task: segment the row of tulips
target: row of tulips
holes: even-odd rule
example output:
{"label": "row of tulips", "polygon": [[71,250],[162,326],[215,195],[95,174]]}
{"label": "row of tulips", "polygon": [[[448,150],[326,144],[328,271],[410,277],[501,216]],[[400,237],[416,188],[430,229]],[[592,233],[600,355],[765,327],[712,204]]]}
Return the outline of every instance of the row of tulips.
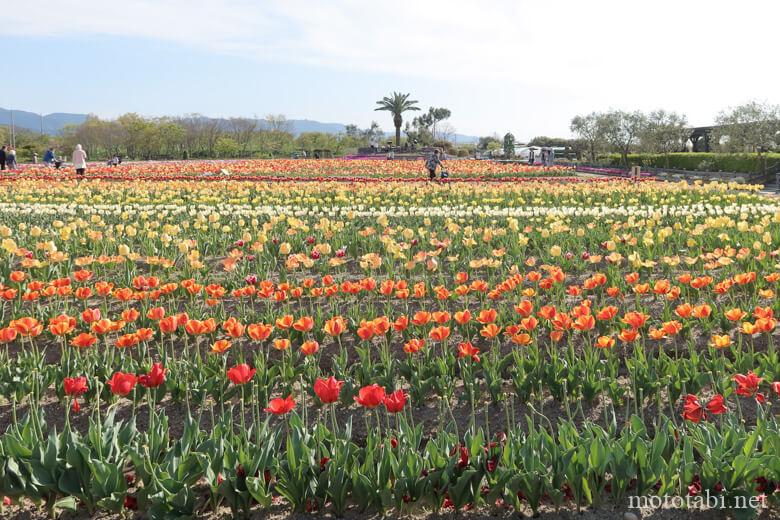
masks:
{"label": "row of tulips", "polygon": [[[370,430],[360,442],[354,440],[352,420],[327,426],[326,410],[314,418],[296,414],[287,400],[273,401],[266,410],[282,417],[279,421],[258,418],[237,428],[233,407],[185,415],[180,437],[170,437],[170,418],[150,408],[146,427],[117,418],[114,406],[105,412],[95,409],[84,434],[66,425],[63,431],[45,430],[46,419],[41,409],[27,415],[0,437],[0,490],[6,506],[23,497],[41,501],[52,514],[84,507],[91,513],[141,509],[151,518],[185,517],[229,507],[235,517],[268,510],[284,499],[295,511],[326,511],[341,516],[348,510],[407,513],[425,508],[435,510],[466,510],[480,506],[536,513],[542,508],[578,508],[620,502],[628,495],[715,495],[731,507],[748,497],[758,497],[758,507],[775,507],[780,499],[780,475],[776,453],[780,439],[778,425],[771,416],[760,416],[755,427],[748,430],[741,421],[728,417],[718,424],[688,421],[681,428],[661,413],[650,429],[639,416],[630,416],[621,428],[614,414],[604,425],[561,420],[553,429],[544,415],[532,413],[525,426],[492,433],[488,426],[470,429],[461,436],[448,427],[428,436],[403,413],[395,413],[392,397],[384,397],[386,410],[397,418],[392,427]],[[370,407],[378,400],[369,392],[360,394]],[[328,389],[317,391],[327,402]]]}
{"label": "row of tulips", "polygon": [[[210,176],[236,175],[241,176],[262,176],[276,178],[298,177],[327,179],[331,177],[394,178],[424,177],[425,172],[422,161],[387,161],[331,159],[311,160],[287,160],[283,159],[265,160],[163,161],[127,162],[117,166],[109,166],[99,163],[90,163],[87,169],[90,175],[109,176],[125,181],[144,179],[156,180],[173,176],[198,179]],[[447,161],[447,169],[454,175],[480,178],[571,175],[574,168],[561,166],[545,167],[516,163],[498,163],[490,161],[460,159]],[[73,172],[70,168],[55,170],[44,165],[24,164],[11,175],[51,176],[53,172],[66,175]]]}

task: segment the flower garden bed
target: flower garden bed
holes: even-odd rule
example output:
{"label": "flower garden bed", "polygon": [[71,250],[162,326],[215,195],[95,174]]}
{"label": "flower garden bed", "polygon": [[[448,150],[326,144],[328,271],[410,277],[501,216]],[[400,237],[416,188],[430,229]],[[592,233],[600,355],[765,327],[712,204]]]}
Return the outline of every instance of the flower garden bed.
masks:
{"label": "flower garden bed", "polygon": [[[127,180],[17,177],[0,184],[0,455],[0,489],[9,516],[40,505],[40,513],[125,514],[134,510],[154,518],[221,515],[281,516],[293,512],[359,516],[384,512],[422,516],[438,511],[472,511],[473,516],[560,511],[625,509],[628,496],[719,496],[729,505],[754,496],[774,515],[778,500],[780,429],[780,362],[775,344],[780,252],[780,203],[748,189],[668,183],[526,181],[498,183],[341,182],[330,180],[273,182],[249,178],[207,182],[195,176],[204,166],[138,171],[128,164]],[[381,169],[365,178],[384,178]]]}

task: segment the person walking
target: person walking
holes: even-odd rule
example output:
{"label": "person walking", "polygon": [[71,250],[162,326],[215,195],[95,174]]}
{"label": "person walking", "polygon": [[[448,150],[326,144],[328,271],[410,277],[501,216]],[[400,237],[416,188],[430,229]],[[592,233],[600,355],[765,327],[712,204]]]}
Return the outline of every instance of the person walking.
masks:
{"label": "person walking", "polygon": [[3,145],[0,149],[0,170],[5,170],[6,168],[7,153],[6,150],[7,149],[6,145]]}
{"label": "person walking", "polygon": [[437,148],[429,157],[426,161],[425,166],[429,173],[429,179],[433,181],[436,177],[436,172],[437,166],[443,166],[440,157],[440,152]]}
{"label": "person walking", "polygon": [[78,176],[82,176],[86,173],[86,162],[87,156],[81,145],[77,144],[73,153],[72,158],[72,162]]}
{"label": "person walking", "polygon": [[15,170],[17,167],[16,154],[16,150],[12,146],[7,152],[6,163],[8,170]]}

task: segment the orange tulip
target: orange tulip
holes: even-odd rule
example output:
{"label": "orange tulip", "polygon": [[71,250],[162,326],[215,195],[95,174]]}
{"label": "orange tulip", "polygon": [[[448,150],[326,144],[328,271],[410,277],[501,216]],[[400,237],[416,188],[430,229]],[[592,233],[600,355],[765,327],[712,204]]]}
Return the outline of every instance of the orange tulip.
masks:
{"label": "orange tulip", "polygon": [[429,337],[434,341],[444,341],[449,337],[450,333],[450,328],[445,326],[441,326],[435,327],[429,332]]}
{"label": "orange tulip", "polygon": [[460,311],[455,312],[454,317],[455,321],[460,325],[464,325],[470,322],[472,318],[471,312],[467,308],[466,310]]}
{"label": "orange tulip", "polygon": [[662,325],[662,330],[665,334],[669,336],[673,336],[677,334],[682,330],[683,326],[679,321],[673,320],[672,321],[664,322]]}
{"label": "orange tulip", "polygon": [[425,345],[425,339],[411,339],[405,343],[403,349],[405,353],[411,354],[419,352]]}
{"label": "orange tulip", "polygon": [[475,362],[480,362],[479,353],[479,349],[473,346],[470,342],[466,341],[458,345],[458,358],[468,358]]}
{"label": "orange tulip", "polygon": [[497,311],[493,309],[485,309],[480,311],[476,319],[480,323],[484,325],[490,324],[495,322],[497,318]]}
{"label": "orange tulip", "polygon": [[552,320],[556,316],[557,312],[555,307],[550,305],[541,307],[537,314],[540,317],[547,320]]}
{"label": "orange tulip", "polygon": [[43,330],[43,325],[37,319],[30,317],[23,317],[19,319],[9,322],[9,327],[14,328],[21,337],[35,337],[41,334]]}
{"label": "orange tulip", "polygon": [[409,320],[408,316],[401,316],[394,321],[393,326],[394,330],[399,331],[397,332],[402,332],[408,328]]}
{"label": "orange tulip", "polygon": [[652,339],[656,340],[660,340],[666,338],[667,335],[663,329],[659,329],[651,328],[648,332],[649,337]]}
{"label": "orange tulip", "polygon": [[87,333],[81,333],[71,340],[70,345],[80,348],[85,348],[89,347],[93,345],[97,342],[97,337]]}
{"label": "orange tulip", "polygon": [[389,320],[386,316],[382,316],[376,318],[370,322],[370,326],[372,327],[374,334],[379,336],[387,334],[391,328],[391,324]]}
{"label": "orange tulip", "polygon": [[412,317],[412,322],[414,325],[421,326],[425,325],[430,322],[431,318],[431,313],[426,311],[419,311]]}
{"label": "orange tulip", "polygon": [[241,324],[235,317],[231,317],[222,324],[223,331],[230,337],[233,338],[239,338],[243,336],[246,328],[243,324]]}
{"label": "orange tulip", "polygon": [[291,344],[290,340],[285,338],[278,338],[273,340],[273,345],[274,349],[281,351],[288,350],[286,349],[290,348]]}
{"label": "orange tulip", "polygon": [[116,340],[115,345],[120,348],[126,348],[134,346],[139,343],[139,338],[134,334],[126,334],[121,336]]}
{"label": "orange tulip", "polygon": [[636,311],[632,311],[625,314],[623,318],[623,322],[628,325],[635,329],[638,329],[643,327],[649,318],[649,316],[643,313]]}
{"label": "orange tulip", "polygon": [[319,349],[319,343],[314,340],[310,340],[305,342],[301,345],[301,351],[305,354],[303,355],[309,356],[315,354]]}
{"label": "orange tulip", "polygon": [[532,340],[532,338],[529,334],[525,333],[520,333],[518,334],[514,334],[511,338],[512,342],[518,345],[522,346],[530,344]]}
{"label": "orange tulip", "polygon": [[727,335],[712,335],[710,344],[715,348],[718,349],[728,348],[731,344],[731,338]]}
{"label": "orange tulip", "polygon": [[149,328],[139,328],[135,333],[136,337],[142,342],[148,341],[154,337],[154,331]]}
{"label": "orange tulip", "polygon": [[432,320],[436,323],[440,325],[444,325],[450,321],[450,313],[445,311],[438,311],[432,313]]}
{"label": "orange tulip", "polygon": [[74,330],[74,326],[66,321],[54,321],[48,325],[49,330],[53,335],[58,336],[63,336],[68,334]]}
{"label": "orange tulip", "polygon": [[134,308],[130,308],[124,310],[121,314],[121,320],[127,323],[136,321],[140,316],[139,311]]}
{"label": "orange tulip", "polygon": [[277,328],[284,330],[291,328],[294,322],[294,317],[291,315],[284,315],[276,320],[275,324]]}
{"label": "orange tulip", "polygon": [[360,339],[364,341],[369,341],[375,334],[374,328],[370,322],[362,321],[358,328],[356,332]]}
{"label": "orange tulip", "polygon": [[13,341],[17,338],[18,332],[14,327],[9,326],[5,328],[0,329],[0,344],[5,344],[9,343]]}
{"label": "orange tulip", "polygon": [[90,288],[88,287],[79,287],[74,293],[75,297],[82,300],[86,300],[91,296],[92,292]]}
{"label": "orange tulip", "polygon": [[485,338],[490,339],[496,338],[502,329],[494,323],[489,323],[483,327],[480,331],[480,335]]}
{"label": "orange tulip", "polygon": [[639,334],[637,329],[622,329],[618,337],[621,341],[625,343],[633,342],[638,338]]}
{"label": "orange tulip", "polygon": [[607,336],[598,336],[595,346],[598,348],[612,348],[615,344],[615,339]]}
{"label": "orange tulip", "polygon": [[347,322],[340,316],[336,316],[328,320],[327,320],[323,328],[324,331],[329,335],[333,337],[337,337],[347,330]]}
{"label": "orange tulip", "polygon": [[101,313],[100,309],[96,308],[88,308],[81,313],[81,318],[85,323],[90,324],[97,321],[101,319]]}
{"label": "orange tulip", "polygon": [[274,327],[270,325],[262,323],[256,323],[248,325],[247,329],[247,333],[250,338],[255,341],[263,341],[267,339],[270,335]]}
{"label": "orange tulip", "polygon": [[158,324],[161,332],[165,334],[170,334],[176,331],[178,327],[178,320],[176,316],[167,316],[159,321]]}
{"label": "orange tulip", "polygon": [[519,304],[514,307],[515,311],[522,316],[526,317],[532,314],[533,310],[533,305],[531,301],[527,300],[522,300]]}
{"label": "orange tulip", "polygon": [[147,312],[147,316],[150,320],[157,321],[161,319],[165,316],[166,310],[162,307],[156,307],[151,309]]}
{"label": "orange tulip", "polygon": [[704,319],[710,316],[712,309],[709,305],[705,304],[700,305],[696,306],[692,309],[692,314],[695,318],[700,319]]}
{"label": "orange tulip", "polygon": [[598,311],[596,318],[601,321],[607,321],[612,319],[616,316],[618,312],[618,308],[614,306],[607,306]]}
{"label": "orange tulip", "polygon": [[573,327],[577,330],[584,332],[593,329],[595,325],[595,318],[591,315],[585,315],[577,318],[574,322]]}
{"label": "orange tulip", "polygon": [[684,303],[677,306],[675,312],[679,317],[684,318],[689,318],[693,311],[693,307],[688,303]]}
{"label": "orange tulip", "polygon": [[219,353],[224,353],[228,351],[232,346],[231,342],[225,339],[220,339],[213,343],[211,347],[212,352]]}
{"label": "orange tulip", "polygon": [[740,321],[747,316],[747,313],[742,310],[738,308],[733,308],[724,312],[724,316],[730,321],[735,322]]}
{"label": "orange tulip", "polygon": [[305,316],[300,318],[292,324],[292,328],[297,331],[302,332],[307,332],[313,329],[314,323],[313,317]]}

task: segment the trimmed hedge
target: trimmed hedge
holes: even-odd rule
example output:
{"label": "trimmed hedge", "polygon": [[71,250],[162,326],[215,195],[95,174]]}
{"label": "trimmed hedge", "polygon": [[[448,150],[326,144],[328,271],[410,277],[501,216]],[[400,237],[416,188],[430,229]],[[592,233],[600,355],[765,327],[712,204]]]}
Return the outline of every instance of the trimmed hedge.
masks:
{"label": "trimmed hedge", "polygon": [[[698,171],[749,173],[762,172],[762,167],[758,155],[754,153],[737,154],[719,153],[673,153],[668,155],[642,153],[644,154],[628,154],[629,165],[635,165],[656,168],[665,168]],[[769,153],[762,155],[768,169],[780,164],[780,153]],[[621,166],[621,158],[619,154],[613,154],[605,156],[610,166]]]}

